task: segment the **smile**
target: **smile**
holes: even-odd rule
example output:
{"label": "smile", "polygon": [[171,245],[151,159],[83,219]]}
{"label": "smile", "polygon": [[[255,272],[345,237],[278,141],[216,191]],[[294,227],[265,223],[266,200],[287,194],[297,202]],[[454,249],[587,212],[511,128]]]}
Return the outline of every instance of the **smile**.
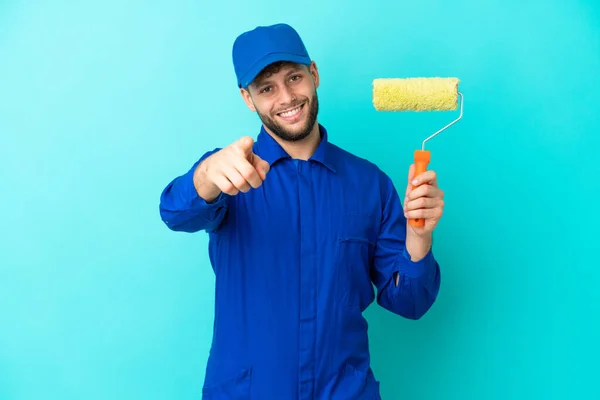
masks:
{"label": "smile", "polygon": [[297,107],[290,110],[289,110],[276,114],[279,115],[279,116],[287,119],[295,117],[298,113],[299,114],[304,105],[303,103],[302,105],[298,106]]}

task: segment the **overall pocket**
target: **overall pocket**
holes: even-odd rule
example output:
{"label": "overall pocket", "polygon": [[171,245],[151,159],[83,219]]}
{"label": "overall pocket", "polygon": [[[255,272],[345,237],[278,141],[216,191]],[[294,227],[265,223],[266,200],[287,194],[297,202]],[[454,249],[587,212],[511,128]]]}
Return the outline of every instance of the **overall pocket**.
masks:
{"label": "overall pocket", "polygon": [[374,241],[366,236],[360,236],[347,231],[338,238],[337,261],[337,270],[338,300],[341,306],[349,308],[358,308],[363,310],[374,300],[374,291],[370,276],[370,271],[375,245]]}
{"label": "overall pocket", "polygon": [[380,382],[376,380],[372,371],[369,367],[365,370],[359,369],[352,365],[347,364],[340,369],[327,383],[317,397],[320,400],[339,400],[343,399],[362,400],[381,400],[380,389]]}
{"label": "overall pocket", "polygon": [[206,385],[202,391],[202,400],[250,400],[252,369],[250,368],[241,371],[239,373],[216,384]]}
{"label": "overall pocket", "polygon": [[349,364],[346,367],[345,376],[348,381],[356,385],[357,389],[356,394],[360,400],[381,400],[380,393],[380,382],[376,380],[371,369],[364,371],[357,369]]}

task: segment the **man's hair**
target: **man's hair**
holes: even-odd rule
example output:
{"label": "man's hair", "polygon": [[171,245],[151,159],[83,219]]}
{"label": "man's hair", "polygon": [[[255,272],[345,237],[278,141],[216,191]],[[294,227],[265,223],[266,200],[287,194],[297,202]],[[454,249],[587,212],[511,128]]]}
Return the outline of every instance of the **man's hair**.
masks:
{"label": "man's hair", "polygon": [[[302,67],[306,67],[305,65],[287,61],[279,61],[269,65],[262,70],[254,79],[249,85],[250,87],[254,82],[258,82],[261,80],[279,72],[283,67],[290,65],[301,65]],[[244,89],[249,90],[249,86]]]}

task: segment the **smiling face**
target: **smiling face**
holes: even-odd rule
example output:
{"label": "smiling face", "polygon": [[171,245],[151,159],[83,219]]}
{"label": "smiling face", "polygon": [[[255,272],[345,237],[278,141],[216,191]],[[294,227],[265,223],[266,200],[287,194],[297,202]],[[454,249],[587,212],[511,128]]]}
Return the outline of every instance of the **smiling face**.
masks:
{"label": "smiling face", "polygon": [[284,62],[272,64],[262,71],[246,89],[241,89],[242,96],[248,107],[253,111],[257,112],[266,129],[285,141],[299,141],[309,136],[315,126],[318,112],[318,99],[316,91],[319,84],[318,72],[314,62],[309,66]]}

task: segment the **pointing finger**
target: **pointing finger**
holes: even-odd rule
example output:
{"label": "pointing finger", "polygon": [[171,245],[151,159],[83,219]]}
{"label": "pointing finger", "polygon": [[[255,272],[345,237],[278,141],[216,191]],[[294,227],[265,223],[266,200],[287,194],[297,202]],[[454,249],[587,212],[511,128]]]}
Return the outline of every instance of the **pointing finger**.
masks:
{"label": "pointing finger", "polygon": [[254,143],[254,141],[251,137],[247,136],[243,136],[235,142],[234,142],[233,146],[240,151],[247,157],[251,155],[252,154],[251,150]]}

